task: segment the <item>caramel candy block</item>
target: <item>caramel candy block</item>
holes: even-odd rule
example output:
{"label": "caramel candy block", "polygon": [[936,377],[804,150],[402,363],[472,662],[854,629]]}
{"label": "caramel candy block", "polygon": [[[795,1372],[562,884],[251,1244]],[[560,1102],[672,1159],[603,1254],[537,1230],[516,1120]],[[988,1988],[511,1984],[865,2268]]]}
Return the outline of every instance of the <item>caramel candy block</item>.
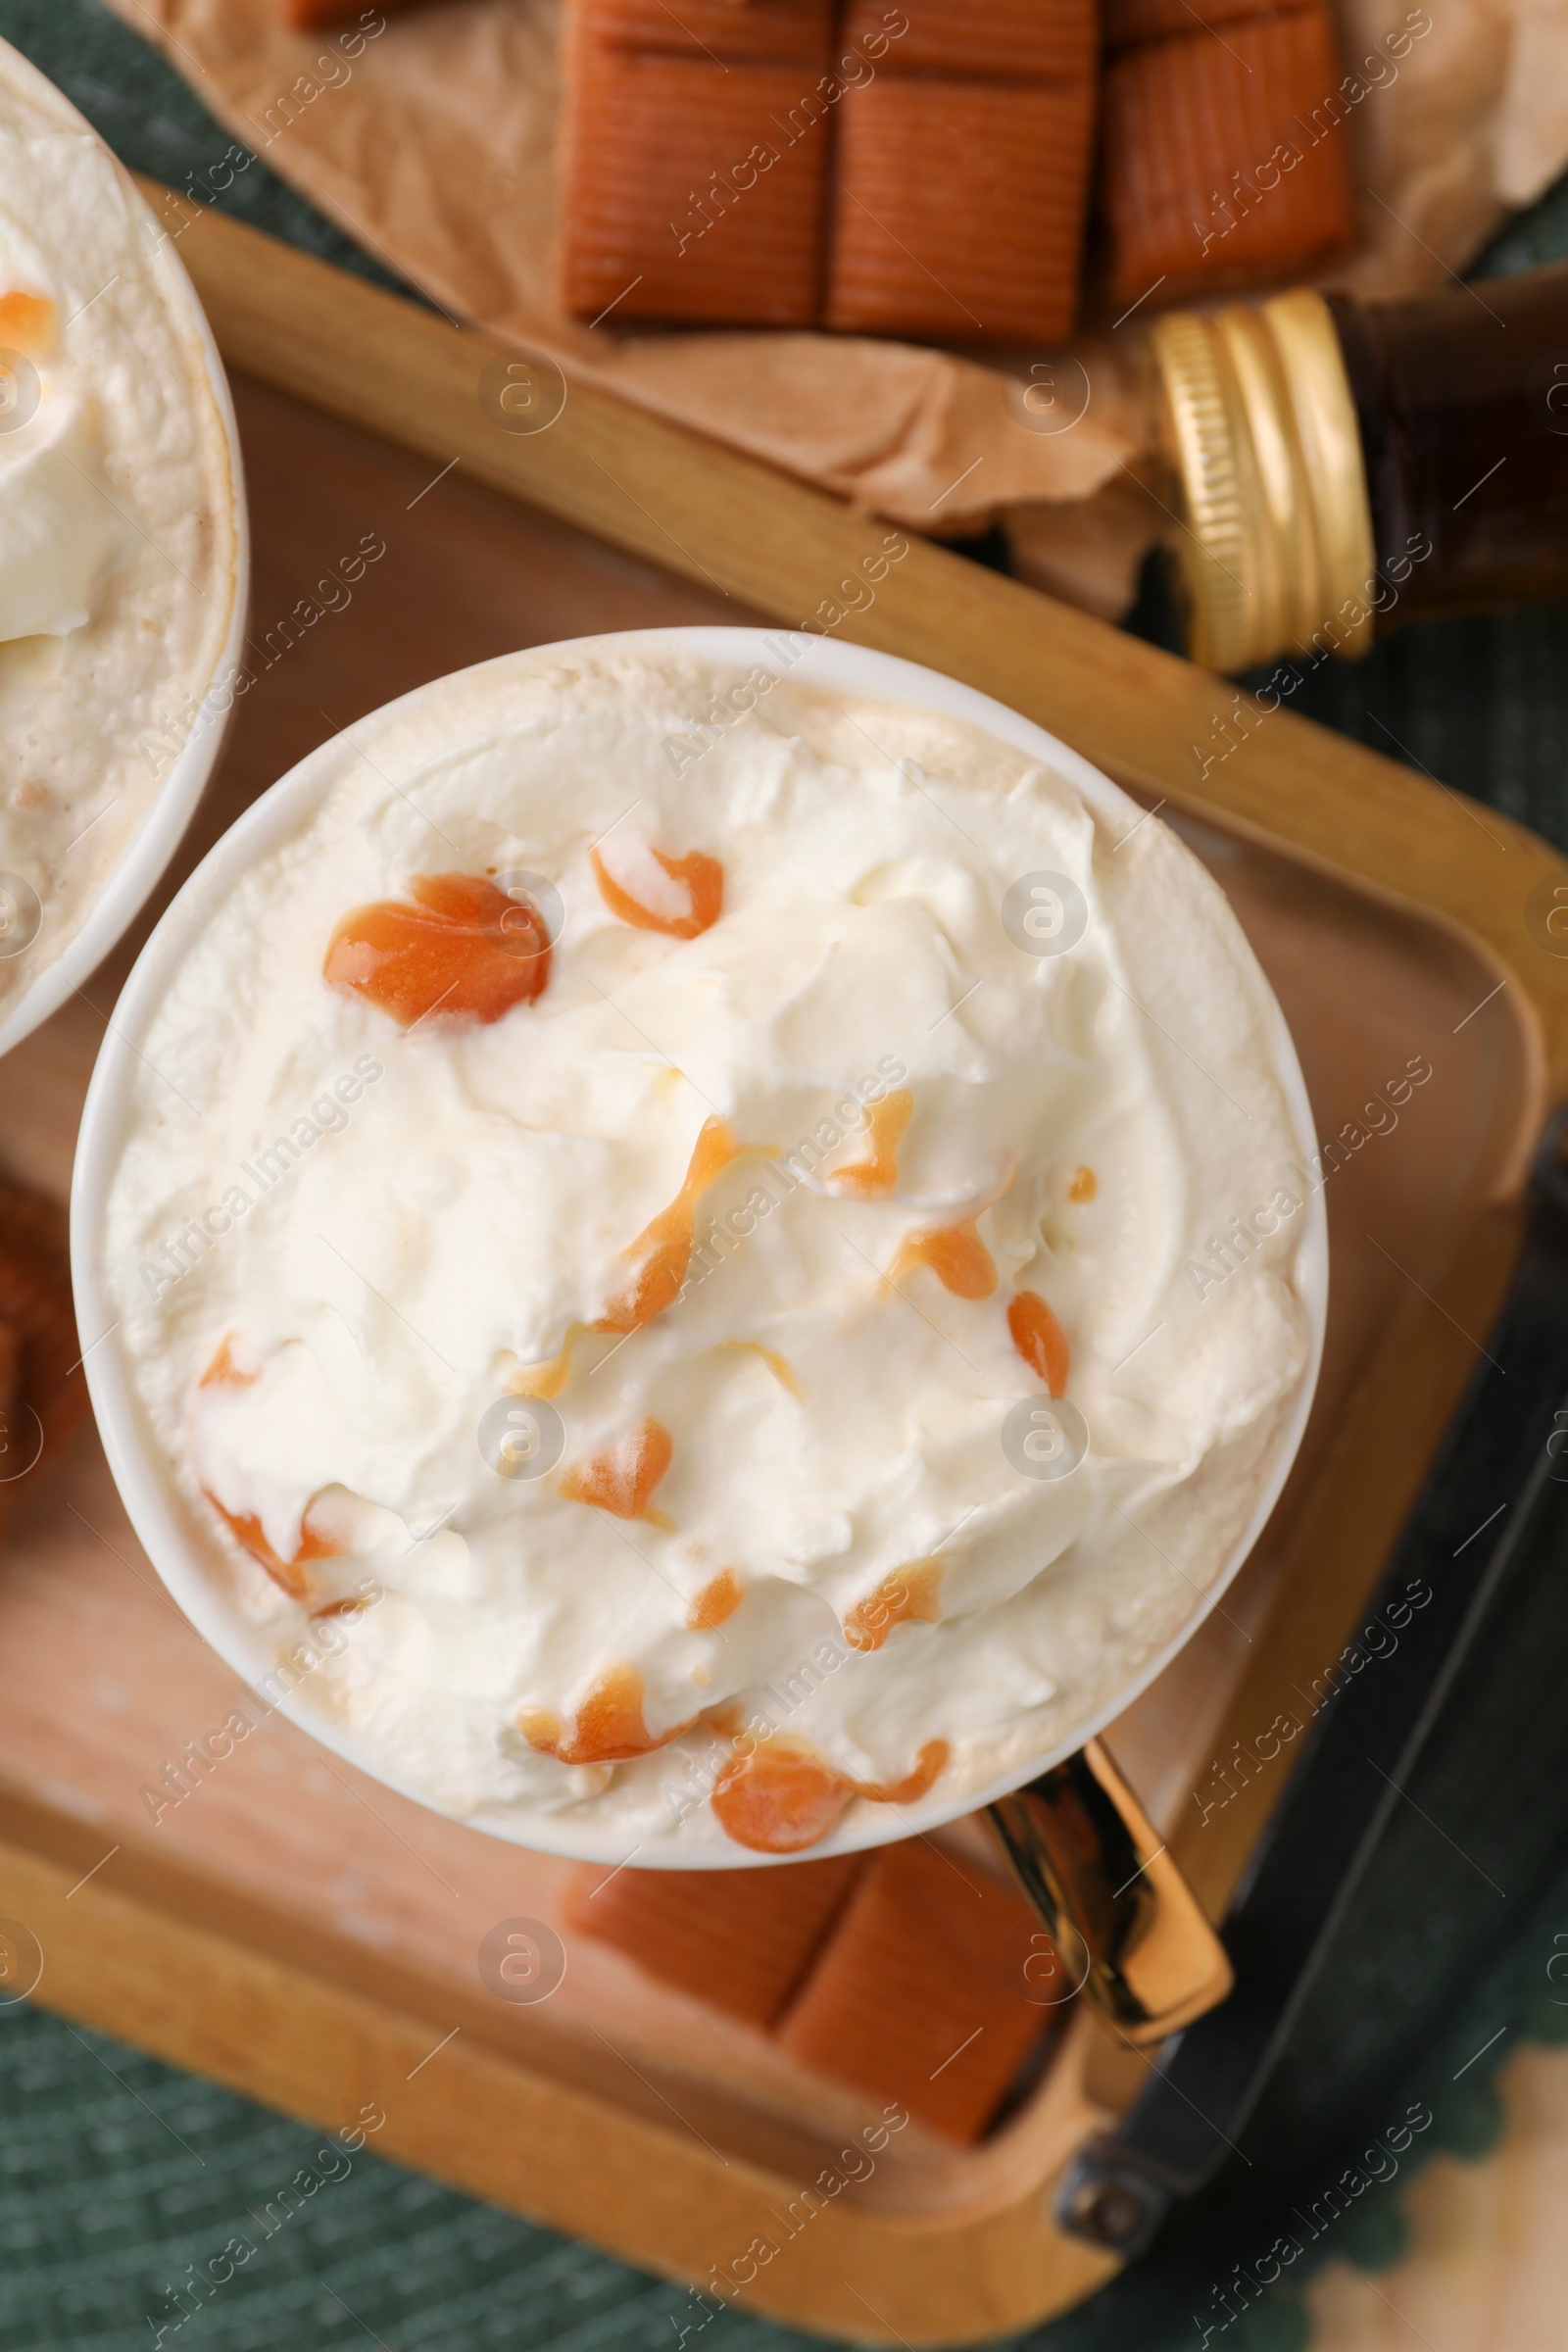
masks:
{"label": "caramel candy block", "polygon": [[1103,44],[1108,52],[1148,40],[1181,36],[1278,12],[1282,0],[1103,0]]}
{"label": "caramel candy block", "polygon": [[830,326],[922,337],[1052,344],[1063,339],[1073,325],[1093,127],[1093,85],[1004,84],[886,73],[839,108],[839,168],[826,317]]}
{"label": "caramel candy block", "polygon": [[[839,70],[847,79],[856,74],[853,52],[889,74],[933,73],[989,78],[1008,84],[1029,80],[1088,82],[1097,66],[1098,27],[1095,0],[905,0],[894,10],[882,0],[851,0],[845,14]],[[895,29],[902,18],[907,29]]]}
{"label": "caramel candy block", "polygon": [[361,19],[367,20],[363,29],[369,33],[369,20],[379,13],[405,13],[416,6],[431,5],[431,0],[378,0],[375,9],[366,9],[363,0],[278,0],[279,13],[284,24],[293,29],[313,30]]}
{"label": "caramel candy block", "polygon": [[1200,31],[1133,48],[1112,59],[1106,74],[1102,201],[1111,241],[1110,296],[1117,306],[1135,303],[1157,289],[1161,304],[1216,286],[1291,276],[1344,247],[1355,232],[1346,116],[1333,32],[1326,14],[1316,7],[1234,24],[1222,35]]}
{"label": "caramel candy block", "polygon": [[568,313],[593,322],[612,309],[617,324],[633,318],[803,325],[814,322],[820,309],[822,218],[829,147],[825,105],[811,98],[812,69],[720,62],[612,48],[580,30],[572,49],[563,185],[561,297]]}
{"label": "caramel candy block", "polygon": [[922,1838],[884,1848],[872,1858],[837,1928],[779,2029],[779,2042],[814,2071],[904,2105],[919,2120],[958,2141],[978,2138],[1029,2053],[1063,2018],[1062,2008],[1041,2005],[1043,1979],[1051,1989],[1049,1945],[1035,1914],[1015,1890],[985,1875],[968,1859],[958,1866]]}
{"label": "caramel candy block", "polygon": [[765,2030],[773,2024],[805,1974],[863,1866],[852,1855],[775,1868],[686,1872],[623,1869],[612,1876],[594,1867],[577,1873],[567,1897],[566,1920],[570,1929],[619,1949],[651,1975],[678,1990]]}
{"label": "caramel candy block", "polygon": [[[20,1394],[23,1348],[20,1335],[14,1326],[0,1321],[0,1438],[4,1441],[7,1456],[17,1452],[23,1460],[26,1456],[21,1449],[24,1438],[23,1417],[17,1410]],[[7,1479],[0,1479],[0,1531],[9,1518],[14,1498],[13,1484]],[[5,1469],[5,1456],[0,1456],[0,1473]]]}
{"label": "caramel candy block", "polygon": [[817,74],[828,65],[834,34],[834,0],[677,0],[673,11],[661,0],[576,0],[583,29],[597,42],[613,48],[667,52],[694,62],[790,64]]}

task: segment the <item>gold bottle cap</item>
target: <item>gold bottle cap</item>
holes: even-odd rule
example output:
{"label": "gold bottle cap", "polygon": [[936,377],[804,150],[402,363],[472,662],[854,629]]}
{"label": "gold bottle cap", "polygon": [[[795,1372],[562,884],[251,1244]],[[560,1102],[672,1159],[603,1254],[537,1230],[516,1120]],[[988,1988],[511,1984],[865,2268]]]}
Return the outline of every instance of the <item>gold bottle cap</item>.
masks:
{"label": "gold bottle cap", "polygon": [[1152,332],[1156,433],[1176,488],[1177,529],[1171,539],[1192,659],[1224,672],[1322,648],[1354,660],[1370,649],[1375,553],[1362,452],[1352,396],[1329,307],[1317,291],[1302,288],[1257,306],[1236,305],[1211,313],[1174,312],[1157,320]]}

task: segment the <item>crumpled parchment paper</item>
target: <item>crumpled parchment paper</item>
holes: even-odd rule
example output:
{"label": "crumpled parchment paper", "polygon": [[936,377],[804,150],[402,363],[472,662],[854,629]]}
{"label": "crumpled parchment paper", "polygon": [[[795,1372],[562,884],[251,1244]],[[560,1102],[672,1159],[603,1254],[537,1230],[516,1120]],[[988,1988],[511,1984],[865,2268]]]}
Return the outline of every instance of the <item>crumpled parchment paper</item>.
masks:
{"label": "crumpled parchment paper", "polygon": [[[618,329],[612,317],[591,328],[563,317],[553,298],[559,0],[458,0],[382,18],[373,6],[328,31],[301,35],[282,28],[273,0],[109,0],[118,13],[161,47],[234,140],[180,191],[210,201],[255,155],[452,315],[828,488],[909,528],[953,536],[1005,521],[1019,571],[1052,592],[1111,618],[1130,603],[1142,556],[1166,520],[1145,482],[1141,315],[1114,325],[1088,297],[1089,326],[1066,355],[956,351],[810,332]],[[1529,203],[1568,167],[1568,0],[1339,0],[1349,110],[1344,127],[1361,195],[1361,246],[1323,279],[1371,298],[1424,291],[1465,267],[1509,211]],[[1419,17],[1428,24],[1396,59],[1386,43]]]}

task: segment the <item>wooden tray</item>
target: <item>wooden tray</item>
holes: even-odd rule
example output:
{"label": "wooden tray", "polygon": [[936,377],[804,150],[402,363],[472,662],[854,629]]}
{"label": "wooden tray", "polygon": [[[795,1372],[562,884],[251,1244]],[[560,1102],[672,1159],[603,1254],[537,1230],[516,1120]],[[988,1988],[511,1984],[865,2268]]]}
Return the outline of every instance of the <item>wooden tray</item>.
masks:
{"label": "wooden tray", "polygon": [[[379,2150],[690,2284],[731,2265],[863,2121],[862,2102],[577,1936],[556,1997],[516,2009],[485,1989],[476,1947],[499,1920],[559,1917],[567,1867],[492,1841],[392,1796],[276,1719],[155,1824],[140,1792],[236,1702],[240,1686],[162,1594],[90,1439],[19,1510],[0,1569],[0,1913],[24,1922],[45,1951],[39,2000],[295,2114],[336,2128],[372,2099],[386,2111]],[[1411,773],[1279,712],[1200,779],[1196,756],[1231,688],[935,548],[917,542],[844,632],[932,662],[1016,703],[1173,816],[1232,895],[1295,1029],[1321,1135],[1333,1134],[1415,1055],[1433,1066],[1391,1131],[1362,1143],[1329,1183],[1334,1287],[1321,1394],[1298,1467],[1255,1556],[1211,1623],[1108,1737],[1217,1916],[1289,1767],[1245,1758],[1280,1711],[1305,1719],[1312,1684],[1341,1649],[1460,1387],[1506,1273],[1527,1147],[1568,1068],[1568,966],[1531,944],[1524,901],[1556,862],[1540,842]],[[882,527],[670,426],[575,390],[550,432],[519,439],[490,424],[476,394],[492,346],[217,218],[200,217],[181,243],[236,378],[256,541],[251,638],[267,667],[248,696],[172,886],[246,803],[321,737],[422,679],[517,645],[610,627],[710,619],[804,619]],[[957,2152],[911,2127],[745,2290],[747,2306],[830,2334],[910,2343],[966,2341],[1020,2328],[1089,2292],[1110,2264],[1050,2226],[1050,2187],[1075,2144],[1132,2093],[1147,2062],[1112,2051],[1080,2020],[1028,2105],[985,2146]],[[64,1196],[80,1097],[135,943],[0,1068],[0,1132],[9,1168]],[[280,624],[368,532],[387,545],[345,606],[284,639]]]}

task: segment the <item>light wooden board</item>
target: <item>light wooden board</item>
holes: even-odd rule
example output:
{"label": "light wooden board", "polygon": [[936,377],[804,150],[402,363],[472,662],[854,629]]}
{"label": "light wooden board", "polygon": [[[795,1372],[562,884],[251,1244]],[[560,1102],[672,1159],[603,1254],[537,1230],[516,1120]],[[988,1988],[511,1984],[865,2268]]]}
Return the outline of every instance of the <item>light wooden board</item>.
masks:
{"label": "light wooden board", "polygon": [[[574,1954],[568,1995],[535,2013],[504,2009],[476,1981],[475,1944],[497,1918],[551,1915],[562,1870],[430,1816],[338,1767],[281,1723],[154,1830],[136,1792],[188,1737],[220,1720],[233,1681],[159,1594],[90,1441],[61,1480],[28,1502],[0,1574],[0,1910],[32,1921],[48,1955],[41,1999],[296,2113],[334,2125],[368,2096],[386,2107],[385,2151],[687,2280],[738,2253],[858,2112],[840,2087],[796,2078],[766,2049],[587,1945]],[[1228,1605],[1112,1737],[1217,1911],[1279,1785],[1265,1776],[1202,1823],[1191,1800],[1231,1739],[1251,1739],[1343,1642],[1472,1356],[1459,1324],[1480,1331],[1504,1274],[1518,1179],[1548,1068],[1562,1069],[1560,992],[1531,995],[1528,959],[1502,966],[1517,878],[1546,870],[1543,848],[1497,821],[1496,870],[1476,859],[1473,820],[1451,796],[1281,714],[1266,728],[1291,755],[1236,817],[1240,752],[1192,792],[1181,732],[1229,690],[937,549],[913,543],[855,623],[861,635],[1003,693],[1185,819],[1248,923],[1298,1036],[1320,1124],[1332,1128],[1416,1052],[1435,1073],[1396,1131],[1359,1152],[1329,1193],[1337,1274],[1322,1404],[1290,1494]],[[323,735],[423,678],[511,646],[610,626],[809,613],[806,590],[882,534],[815,493],[603,398],[578,398],[537,443],[502,434],[477,406],[482,341],[205,215],[180,239],[230,363],[265,380],[237,384],[258,538],[252,634],[260,637],[368,527],[388,543],[353,603],[276,660],[250,695],[179,870],[270,780]],[[988,2147],[954,2155],[911,2133],[866,2186],[759,2276],[750,2305],[832,2333],[950,2343],[1016,2328],[1085,2293],[1107,2266],[1048,2227],[1050,2184],[1069,2149],[1134,2083],[1077,2030],[1030,2107]],[[129,950],[0,1070],[0,1111],[12,1165],[63,1191],[80,1092]],[[1401,826],[1416,849],[1402,876],[1391,849]],[[1104,693],[1086,702],[1081,650]]]}

